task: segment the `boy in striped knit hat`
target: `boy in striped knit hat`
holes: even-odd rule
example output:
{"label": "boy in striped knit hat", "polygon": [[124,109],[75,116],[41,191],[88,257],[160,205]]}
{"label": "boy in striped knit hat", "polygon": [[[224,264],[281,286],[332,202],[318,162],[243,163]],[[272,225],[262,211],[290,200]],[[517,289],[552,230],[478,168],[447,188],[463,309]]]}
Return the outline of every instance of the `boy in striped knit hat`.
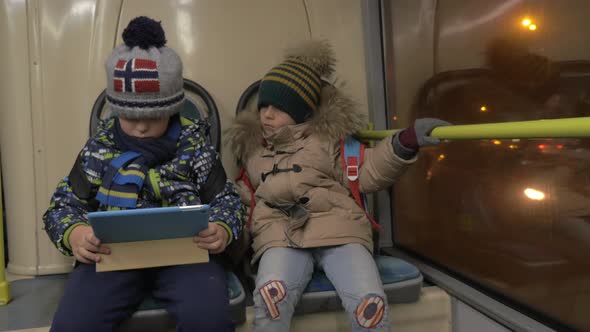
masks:
{"label": "boy in striped knit hat", "polygon": [[[256,315],[254,331],[288,331],[295,306],[311,278],[315,265],[322,269],[335,287],[349,316],[353,331],[389,331],[387,300],[372,253],[373,249],[372,224],[365,212],[356,202],[350,189],[348,175],[343,168],[341,142],[344,137],[366,127],[365,113],[338,89],[324,81],[332,76],[335,59],[327,42],[310,41],[288,51],[285,61],[270,70],[261,80],[257,104],[251,109],[240,113],[232,127],[226,133],[225,139],[244,168],[236,184],[243,202],[251,207],[248,232],[252,239],[253,263],[259,263],[254,296]],[[448,124],[438,119],[420,119],[411,127],[396,135],[384,139],[374,148],[365,150],[363,163],[358,172],[359,192],[369,193],[390,187],[409,165],[415,162],[418,149],[423,146],[439,144],[439,140],[427,135],[436,127]]]}
{"label": "boy in striped knit hat", "polygon": [[209,227],[194,236],[195,245],[208,250],[213,254],[222,253],[228,244],[237,239],[242,227],[242,205],[232,184],[228,182],[218,156],[208,137],[208,125],[204,120],[195,121],[179,116],[185,99],[183,87],[182,63],[175,51],[165,46],[166,40],[160,23],[146,17],[139,17],[131,21],[123,33],[125,44],[116,47],[106,61],[107,84],[107,102],[113,116],[101,122],[95,136],[89,139],[80,153],[69,175],[60,182],[44,217],[45,230],[60,252],[69,256],[75,256],[77,263],[69,278],[64,294],[53,321],[51,331],[67,332],[94,331],[113,331],[134,312],[148,294],[161,301],[176,320],[179,331],[234,331],[230,315],[225,272],[216,254],[207,263],[96,273],[94,264],[111,251],[95,235],[88,223],[87,213],[93,211],[207,204],[211,207]]}

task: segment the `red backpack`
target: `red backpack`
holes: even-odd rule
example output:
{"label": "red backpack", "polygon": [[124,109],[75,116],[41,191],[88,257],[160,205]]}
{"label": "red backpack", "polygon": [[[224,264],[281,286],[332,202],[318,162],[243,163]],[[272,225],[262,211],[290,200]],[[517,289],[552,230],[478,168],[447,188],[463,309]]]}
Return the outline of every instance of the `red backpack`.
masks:
{"label": "red backpack", "polygon": [[364,160],[365,145],[361,143],[351,135],[347,135],[340,143],[341,147],[341,160],[344,171],[345,170],[349,183],[350,190],[356,202],[364,211],[367,217],[376,231],[380,231],[380,226],[372,217],[368,212],[367,207],[368,206],[366,194],[360,192],[358,178],[359,178],[360,168]]}

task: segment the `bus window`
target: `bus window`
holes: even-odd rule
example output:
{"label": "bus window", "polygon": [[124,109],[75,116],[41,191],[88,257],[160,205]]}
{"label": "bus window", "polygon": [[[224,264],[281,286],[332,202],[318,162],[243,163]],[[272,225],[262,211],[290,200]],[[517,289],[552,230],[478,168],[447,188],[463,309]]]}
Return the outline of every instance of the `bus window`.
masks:
{"label": "bus window", "polygon": [[[590,140],[580,139],[493,140],[457,141],[421,151],[419,160],[400,180],[393,190],[394,236],[395,243],[451,272],[519,310],[560,329],[590,330],[590,262],[587,257],[590,247]],[[486,2],[485,9],[458,5],[469,1],[440,2],[436,10],[435,47],[431,61],[433,71],[412,90],[405,87],[399,72],[394,85],[398,104],[390,101],[389,118],[437,117],[458,124],[467,124],[590,116],[590,24],[577,13],[581,10],[590,13],[590,2],[572,1],[566,4],[547,2],[518,2],[496,1]],[[405,31],[393,17],[389,40],[395,55],[395,68],[415,65],[424,55],[411,56],[398,48],[409,42],[403,35]],[[406,113],[398,102],[415,97],[413,104]],[[561,36],[587,41],[584,45],[572,45],[570,39]],[[394,15],[396,5],[394,1],[385,15]]]}

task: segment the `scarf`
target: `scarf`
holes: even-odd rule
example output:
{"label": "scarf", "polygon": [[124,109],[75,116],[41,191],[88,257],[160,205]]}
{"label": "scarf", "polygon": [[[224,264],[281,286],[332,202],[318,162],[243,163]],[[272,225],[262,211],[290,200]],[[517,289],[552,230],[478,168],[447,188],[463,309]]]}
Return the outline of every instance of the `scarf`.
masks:
{"label": "scarf", "polygon": [[115,119],[113,130],[114,143],[122,152],[119,156],[113,159],[108,166],[97,194],[96,199],[104,205],[112,207],[127,208],[136,208],[139,193],[143,187],[144,180],[150,168],[164,163],[172,159],[175,155],[181,128],[179,115],[171,117],[166,133],[161,137],[153,139],[141,140],[124,133],[120,126],[119,119]]}

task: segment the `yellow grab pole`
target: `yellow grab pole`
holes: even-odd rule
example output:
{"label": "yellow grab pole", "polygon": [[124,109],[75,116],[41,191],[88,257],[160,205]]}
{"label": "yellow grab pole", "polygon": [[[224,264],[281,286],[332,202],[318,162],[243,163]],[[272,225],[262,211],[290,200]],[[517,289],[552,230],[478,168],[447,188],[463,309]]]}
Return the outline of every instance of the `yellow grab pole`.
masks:
{"label": "yellow grab pole", "polygon": [[1,176],[0,178],[0,306],[5,305],[10,301],[10,293],[8,283],[6,279],[5,272],[4,245],[4,241],[3,218],[2,193],[2,187]]}
{"label": "yellow grab pole", "polygon": [[[458,140],[487,139],[508,139],[541,138],[585,138],[590,137],[590,117],[580,117],[578,118],[571,118],[525,121],[483,124],[465,125],[457,125],[435,128],[430,135],[441,139]],[[377,140],[382,139],[400,130],[392,130],[374,131],[367,130],[359,131],[356,136],[364,140]]]}

